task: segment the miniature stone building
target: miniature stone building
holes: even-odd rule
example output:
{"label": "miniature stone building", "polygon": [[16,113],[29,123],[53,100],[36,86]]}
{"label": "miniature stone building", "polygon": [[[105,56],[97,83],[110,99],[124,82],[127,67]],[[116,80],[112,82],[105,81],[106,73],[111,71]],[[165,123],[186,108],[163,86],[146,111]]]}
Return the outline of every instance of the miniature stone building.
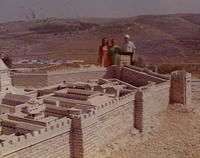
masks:
{"label": "miniature stone building", "polygon": [[12,87],[10,75],[9,70],[5,64],[4,63],[2,59],[0,59],[0,94],[2,95],[8,93],[11,87]]}
{"label": "miniature stone building", "polygon": [[[11,112],[0,115],[0,157],[3,158],[56,158],[95,158],[95,152],[115,140],[127,134],[131,131],[138,130],[141,134],[150,131],[152,127],[152,118],[157,114],[167,109],[170,102],[181,103],[186,106],[190,104],[191,96],[190,80],[191,76],[185,72],[174,72],[171,76],[155,73],[148,70],[128,65],[124,66],[113,66],[107,69],[98,67],[94,68],[77,69],[63,72],[55,72],[53,79],[50,81],[57,80],[61,77],[65,82],[48,87],[44,87],[39,89],[40,94],[37,98],[33,98],[24,103],[18,108],[17,112]],[[4,95],[1,100],[5,100]]]}

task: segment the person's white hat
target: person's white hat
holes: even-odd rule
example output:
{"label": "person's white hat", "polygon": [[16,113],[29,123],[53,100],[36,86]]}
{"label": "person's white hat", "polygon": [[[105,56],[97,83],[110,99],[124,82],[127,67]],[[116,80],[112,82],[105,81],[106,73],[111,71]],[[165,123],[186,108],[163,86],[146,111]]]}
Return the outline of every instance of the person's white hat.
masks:
{"label": "person's white hat", "polygon": [[128,38],[129,40],[130,37],[127,33],[124,37],[124,38]]}

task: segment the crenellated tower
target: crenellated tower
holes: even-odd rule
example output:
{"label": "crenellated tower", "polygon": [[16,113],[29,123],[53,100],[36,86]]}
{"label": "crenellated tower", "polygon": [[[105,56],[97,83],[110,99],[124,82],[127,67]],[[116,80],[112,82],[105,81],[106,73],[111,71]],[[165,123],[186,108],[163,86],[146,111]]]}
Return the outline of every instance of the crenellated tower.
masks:
{"label": "crenellated tower", "polygon": [[185,106],[189,106],[191,103],[191,74],[184,71],[174,71],[176,72],[172,72],[171,77],[171,82],[170,99],[171,103],[179,103],[184,105]]}

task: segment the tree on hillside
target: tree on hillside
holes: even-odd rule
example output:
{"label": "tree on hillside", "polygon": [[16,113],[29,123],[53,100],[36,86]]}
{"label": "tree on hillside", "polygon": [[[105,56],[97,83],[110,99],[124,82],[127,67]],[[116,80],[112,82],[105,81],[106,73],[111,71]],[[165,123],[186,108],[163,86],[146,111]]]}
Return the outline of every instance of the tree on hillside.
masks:
{"label": "tree on hillside", "polygon": [[35,13],[34,9],[30,8],[31,9],[27,9],[29,10],[25,12],[24,13],[25,18],[29,21],[37,19],[36,18],[36,11]]}

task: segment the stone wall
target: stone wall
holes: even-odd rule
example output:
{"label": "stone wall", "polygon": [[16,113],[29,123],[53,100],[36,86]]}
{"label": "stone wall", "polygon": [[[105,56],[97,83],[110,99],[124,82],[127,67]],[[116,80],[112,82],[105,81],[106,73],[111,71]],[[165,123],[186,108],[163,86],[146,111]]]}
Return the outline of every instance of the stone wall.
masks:
{"label": "stone wall", "polygon": [[157,85],[154,83],[150,83],[146,86],[139,89],[140,90],[136,92],[135,107],[135,112],[134,116],[135,118],[134,127],[140,131],[141,132],[147,132],[151,130],[152,121],[154,116],[162,111],[166,110],[170,100],[169,96],[170,94],[170,81]]}
{"label": "stone wall", "polygon": [[80,81],[84,82],[91,79],[104,78],[117,78],[134,85],[140,87],[138,86],[143,86],[148,84],[148,81],[152,81],[157,83],[161,83],[167,80],[169,78],[165,78],[165,76],[159,74],[147,72],[143,69],[139,70],[132,66],[126,67],[121,68],[121,69],[115,66],[113,66],[108,69],[100,67],[91,68],[75,69],[62,71],[56,70],[49,71],[46,73],[29,73],[31,72],[23,73],[13,73],[12,76],[12,81],[14,86],[31,87],[44,87],[57,84],[62,82],[64,81],[69,82],[73,82]]}
{"label": "stone wall", "polygon": [[11,75],[12,81],[13,86],[17,87],[21,87],[32,88],[32,87],[37,88],[44,87],[48,86],[48,78],[47,74],[43,73],[45,74],[37,73],[14,73]]}
{"label": "stone wall", "polygon": [[1,58],[0,61],[0,94],[2,95],[10,92],[10,90],[12,87],[10,75],[10,72],[8,68],[5,64]]}
{"label": "stone wall", "polygon": [[11,139],[7,141],[0,144],[0,157],[3,158],[37,158],[35,157],[42,158],[53,158],[57,157],[62,158],[70,158],[71,154],[70,139],[70,133],[71,123],[70,119],[64,118],[57,121],[50,123],[46,128],[35,131],[33,133],[29,133],[25,135],[19,136],[14,136],[10,138]]}
{"label": "stone wall", "polygon": [[117,102],[117,100],[110,104],[104,105],[104,107],[100,110],[98,118],[99,125],[98,136],[98,144],[100,147],[110,143],[111,142],[113,142],[113,140],[117,139],[126,134],[132,129],[133,129],[134,119],[134,107],[135,93],[131,94],[129,95],[131,96],[126,96],[121,98]]}
{"label": "stone wall", "polygon": [[12,86],[11,81],[10,74],[8,70],[4,70],[3,72],[1,69],[0,74],[0,88],[1,94],[4,94],[10,92],[10,90]]}
{"label": "stone wall", "polygon": [[72,138],[73,154],[73,158],[95,158],[95,151],[100,148],[120,137],[128,133],[133,128],[134,120],[134,103],[135,93],[131,93],[118,99],[114,99],[111,101],[99,107],[92,111],[88,114],[76,115],[78,116],[72,115]]}
{"label": "stone wall", "polygon": [[107,70],[104,68],[90,68],[86,69],[87,68],[83,69],[74,70],[70,71],[70,70],[60,73],[60,72],[53,71],[48,73],[48,85],[51,85],[60,83],[64,81],[71,83],[80,81],[83,82],[88,82],[86,81],[91,79],[106,78],[112,78],[114,74],[113,75],[112,69],[108,70]]}
{"label": "stone wall", "polygon": [[155,75],[147,73],[147,72],[142,71],[138,71],[128,67],[123,67],[121,71],[122,71],[121,74],[121,80],[122,80],[133,85],[138,87],[147,85],[149,81],[150,81],[154,82],[158,84],[159,83],[165,82],[166,80],[167,79],[163,79]]}
{"label": "stone wall", "polygon": [[94,157],[91,155],[94,154],[97,148],[97,137],[98,125],[96,117],[97,116],[95,112],[90,112],[92,113],[82,115],[80,116],[73,116],[72,123],[72,143],[73,153],[72,151],[73,158],[90,158]]}
{"label": "stone wall", "polygon": [[166,109],[168,106],[170,102],[170,81],[165,81],[167,82],[161,83],[156,85],[156,93],[154,99],[158,101],[156,102],[160,103],[156,105],[159,105],[153,110],[155,110],[155,114],[156,114]]}
{"label": "stone wall", "polygon": [[184,105],[190,105],[191,103],[191,74],[188,73],[184,71],[176,71],[172,73],[171,84],[171,92],[170,96],[171,100],[171,103],[180,103]]}
{"label": "stone wall", "polygon": [[14,86],[23,87],[32,87],[36,88],[45,87],[53,85],[60,83],[64,81],[72,83],[73,82],[81,81],[83,82],[91,79],[106,78],[113,78],[114,76],[114,72],[112,68],[112,67],[107,70],[108,69],[100,67],[94,68],[96,67],[92,68],[89,68],[66,70],[61,71],[57,70],[53,71],[49,71],[46,73],[32,72],[16,73],[12,73],[12,83]]}

